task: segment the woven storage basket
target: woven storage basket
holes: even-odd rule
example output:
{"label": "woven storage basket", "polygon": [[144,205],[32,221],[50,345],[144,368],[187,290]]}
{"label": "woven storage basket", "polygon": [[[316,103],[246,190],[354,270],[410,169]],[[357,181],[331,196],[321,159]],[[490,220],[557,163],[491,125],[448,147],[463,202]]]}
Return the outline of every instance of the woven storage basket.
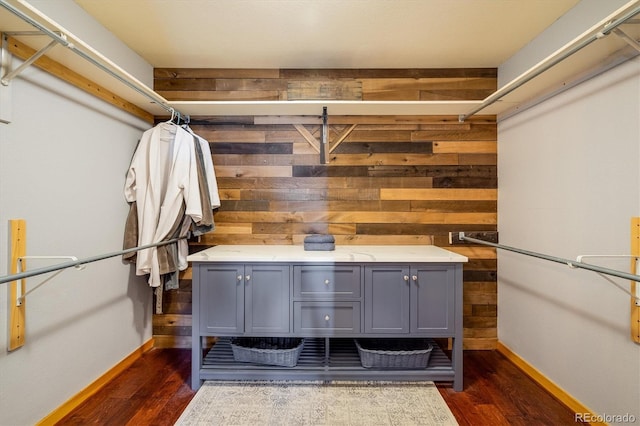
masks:
{"label": "woven storage basket", "polygon": [[401,339],[363,339],[354,341],[360,357],[361,363],[364,368],[382,368],[423,369],[427,367],[431,353],[433,348],[431,344],[421,339],[417,340]]}
{"label": "woven storage basket", "polygon": [[292,367],[296,366],[304,344],[304,339],[288,338],[237,338],[230,341],[235,361],[277,366]]}

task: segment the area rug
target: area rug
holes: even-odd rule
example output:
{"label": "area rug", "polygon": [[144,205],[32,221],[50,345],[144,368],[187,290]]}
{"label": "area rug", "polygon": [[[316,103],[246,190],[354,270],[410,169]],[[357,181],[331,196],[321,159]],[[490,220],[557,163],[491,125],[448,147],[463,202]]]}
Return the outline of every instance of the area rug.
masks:
{"label": "area rug", "polygon": [[345,382],[341,381],[325,382],[255,382],[205,381],[176,423],[181,426],[194,425],[324,425],[328,426],[349,425],[401,425],[458,425],[454,417],[433,382]]}

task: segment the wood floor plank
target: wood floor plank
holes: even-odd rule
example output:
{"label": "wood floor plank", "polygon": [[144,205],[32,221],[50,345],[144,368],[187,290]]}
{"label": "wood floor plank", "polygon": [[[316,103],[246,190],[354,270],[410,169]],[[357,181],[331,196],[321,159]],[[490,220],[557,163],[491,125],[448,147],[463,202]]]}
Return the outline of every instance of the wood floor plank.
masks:
{"label": "wood floor plank", "polygon": [[[195,394],[190,387],[191,350],[187,349],[166,348],[152,350],[61,420],[57,425],[152,425],[156,426],[173,425]],[[464,354],[464,391],[455,393],[449,384],[438,384],[438,389],[461,426],[476,425],[575,425],[574,413],[535,382],[497,351],[478,351],[466,350]]]}

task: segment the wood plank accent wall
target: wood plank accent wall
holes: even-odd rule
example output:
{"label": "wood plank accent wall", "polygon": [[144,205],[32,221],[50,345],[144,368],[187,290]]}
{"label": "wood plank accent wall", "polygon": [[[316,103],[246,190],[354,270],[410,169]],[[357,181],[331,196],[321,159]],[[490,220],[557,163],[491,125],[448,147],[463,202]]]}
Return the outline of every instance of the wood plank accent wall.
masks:
{"label": "wood plank accent wall", "polygon": [[483,99],[496,90],[497,69],[320,69],[177,69],[162,68],[154,70],[154,90],[169,100],[311,100],[315,99],[352,100],[471,100]]}
{"label": "wood plank accent wall", "polygon": [[[496,249],[469,245],[448,245],[448,233],[462,231],[497,231],[497,128],[494,116],[476,116],[462,124],[454,116],[333,116],[329,115],[330,139],[335,139],[356,125],[328,157],[328,164],[320,164],[320,156],[296,127],[301,125],[316,138],[321,138],[318,117],[290,116],[192,117],[192,129],[210,142],[222,206],[214,212],[216,230],[189,244],[193,252],[218,244],[301,244],[306,234],[332,233],[338,244],[388,244],[390,249],[399,244],[434,244],[470,257],[464,268],[464,346],[468,349],[495,349],[497,340]],[[163,301],[164,314],[154,316],[154,336],[158,347],[191,347],[191,269],[181,275],[180,290],[166,291]],[[195,71],[156,70],[156,88],[180,88],[187,92],[185,99],[196,93],[202,98],[218,96],[194,75]],[[495,75],[479,77],[471,72],[437,70],[443,79],[457,80],[456,98],[473,99],[477,94],[476,79],[491,81],[495,90]],[[419,82],[428,70],[402,70],[406,77],[415,71]],[[249,70],[242,70],[239,80],[258,78]],[[368,87],[390,87],[381,80],[367,82]],[[221,70],[200,70],[197,75],[215,76]],[[438,92],[426,85],[421,88],[426,94]],[[225,88],[239,88],[241,84],[231,85],[226,77]],[[265,83],[263,76],[259,83],[265,87],[274,87]],[[312,70],[306,70],[303,75],[314,75]],[[368,93],[363,84],[363,96]]]}

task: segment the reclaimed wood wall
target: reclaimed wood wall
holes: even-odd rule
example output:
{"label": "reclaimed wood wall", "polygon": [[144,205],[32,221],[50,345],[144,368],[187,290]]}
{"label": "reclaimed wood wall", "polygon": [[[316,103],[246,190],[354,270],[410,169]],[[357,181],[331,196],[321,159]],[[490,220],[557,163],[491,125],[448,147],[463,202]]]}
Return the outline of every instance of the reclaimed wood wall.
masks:
{"label": "reclaimed wood wall", "polygon": [[[494,116],[475,116],[461,124],[454,116],[332,116],[329,110],[329,142],[334,148],[325,164],[320,164],[320,156],[309,139],[321,139],[320,117],[297,116],[192,117],[192,129],[210,142],[222,206],[214,212],[216,230],[190,243],[192,252],[220,244],[301,244],[306,235],[314,233],[332,233],[338,244],[384,244],[389,246],[405,244],[434,244],[470,257],[464,269],[464,347],[468,349],[494,349],[497,339],[496,254],[494,249],[469,245],[449,245],[448,232],[469,231],[497,231],[497,130]],[[320,96],[360,96],[364,99],[482,99],[496,89],[496,70],[195,70],[157,69],[154,89],[170,100],[270,99],[313,98]],[[165,292],[162,315],[154,315],[154,337],[159,347],[191,347],[191,270],[182,274],[179,290]]]}

